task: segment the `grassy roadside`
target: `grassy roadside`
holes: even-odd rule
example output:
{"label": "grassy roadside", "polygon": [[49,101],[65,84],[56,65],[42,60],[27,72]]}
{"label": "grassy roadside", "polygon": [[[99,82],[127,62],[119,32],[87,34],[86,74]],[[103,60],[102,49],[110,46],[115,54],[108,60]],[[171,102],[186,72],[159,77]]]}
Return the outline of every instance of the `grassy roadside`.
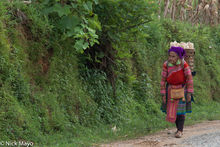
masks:
{"label": "grassy roadside", "polygon": [[[66,140],[62,140],[62,142],[50,146],[54,146],[65,147],[67,146],[72,147],[77,147],[94,146],[98,146],[101,144],[109,143],[112,142],[122,140],[132,139],[151,134],[164,129],[167,128],[173,128],[175,124],[171,124],[165,121],[164,122],[165,116],[165,115],[161,113],[158,117],[152,116],[148,116],[152,118],[150,122],[145,122],[141,120],[137,120],[131,124],[128,125],[126,124],[118,126],[116,133],[112,130],[112,126],[99,126],[95,127],[92,129],[87,129],[83,128],[79,130],[78,134],[82,134],[76,138],[66,138]],[[220,103],[216,102],[209,102],[211,103],[207,103],[204,105],[195,103],[194,102],[192,106],[193,108],[193,113],[191,114],[187,114],[186,121],[185,125],[191,125],[202,122],[208,120],[219,120],[220,118]],[[53,136],[51,136],[47,139],[49,139],[53,140]]]}

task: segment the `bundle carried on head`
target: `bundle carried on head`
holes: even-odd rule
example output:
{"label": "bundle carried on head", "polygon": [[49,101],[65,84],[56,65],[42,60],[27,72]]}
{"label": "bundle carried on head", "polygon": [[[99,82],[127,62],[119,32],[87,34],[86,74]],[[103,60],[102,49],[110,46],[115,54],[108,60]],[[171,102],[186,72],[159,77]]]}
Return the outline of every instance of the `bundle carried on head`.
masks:
{"label": "bundle carried on head", "polygon": [[194,48],[194,44],[190,42],[181,42],[179,43],[175,41],[170,43],[170,47],[173,46],[178,47],[182,47],[184,49],[189,49],[196,50]]}
{"label": "bundle carried on head", "polygon": [[194,71],[194,59],[195,51],[194,44],[190,42],[181,42],[179,43],[175,41],[170,43],[170,47],[182,47],[185,51],[186,55],[185,55],[184,59],[188,64],[189,65],[192,72]]}

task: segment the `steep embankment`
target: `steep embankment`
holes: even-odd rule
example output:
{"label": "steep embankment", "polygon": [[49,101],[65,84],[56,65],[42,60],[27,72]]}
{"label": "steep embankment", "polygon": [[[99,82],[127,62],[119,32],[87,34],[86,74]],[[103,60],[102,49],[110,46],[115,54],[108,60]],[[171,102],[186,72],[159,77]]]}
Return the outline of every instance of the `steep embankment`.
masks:
{"label": "steep embankment", "polygon": [[[216,105],[219,100],[220,69],[219,62],[220,58],[219,54],[220,50],[219,45],[220,31],[219,27],[214,28],[198,26],[193,26],[179,22],[174,23],[168,20],[157,20],[154,16],[154,10],[148,9],[142,4],[151,5],[145,1],[103,1],[98,4],[95,0],[84,5],[78,2],[77,7],[69,6],[71,2],[59,2],[35,3],[28,5],[20,3],[7,3],[0,2],[0,108],[0,135],[2,141],[21,140],[31,141],[36,144],[53,145],[67,144],[69,146],[89,145],[93,142],[145,134],[171,125],[163,121],[164,116],[160,110],[160,104],[161,98],[159,92],[160,74],[163,61],[167,59],[167,51],[171,41],[185,42],[190,41],[194,43],[196,48],[195,67],[197,74],[194,79],[195,87],[195,99],[194,112],[202,111],[202,115],[195,113],[189,123],[197,119],[219,119],[218,110],[212,107]],[[99,40],[99,44],[91,45]],[[118,131],[111,131],[114,127]],[[79,7],[82,13],[78,14]],[[51,8],[45,12],[46,7]],[[84,41],[89,41],[90,46]],[[107,15],[110,19],[106,19]]]}

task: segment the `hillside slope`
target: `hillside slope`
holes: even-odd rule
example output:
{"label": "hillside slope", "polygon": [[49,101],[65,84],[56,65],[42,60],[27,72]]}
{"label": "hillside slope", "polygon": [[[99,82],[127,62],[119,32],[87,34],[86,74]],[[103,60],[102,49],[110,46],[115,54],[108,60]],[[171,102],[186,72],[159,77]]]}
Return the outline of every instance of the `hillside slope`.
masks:
{"label": "hillside slope", "polygon": [[[166,59],[170,41],[190,41],[194,43],[196,51],[195,63],[197,74],[194,79],[195,87],[195,102],[196,111],[200,112],[198,108],[208,105],[212,106],[220,102],[220,87],[220,64],[219,47],[220,27],[192,26],[182,22],[173,22],[169,20],[160,20],[154,18],[153,11],[142,19],[150,19],[145,23],[124,31],[114,30],[121,19],[116,13],[110,13],[119,6],[123,6],[120,13],[124,14],[127,10],[126,5],[113,3],[115,7],[105,12],[113,16],[106,22],[103,10],[112,3],[104,1],[99,6],[95,5],[93,10],[96,14],[96,25],[102,28],[97,31],[98,38],[93,36],[94,45],[89,46],[78,53],[76,45],[77,39],[72,37],[66,37],[56,25],[58,23],[51,19],[57,13],[51,12],[50,16],[40,12],[46,10],[39,4],[7,3],[0,2],[0,90],[0,135],[2,141],[15,140],[26,140],[42,145],[58,145],[67,143],[88,144],[117,136],[122,136],[128,133],[133,134],[148,133],[170,125],[162,121],[164,116],[160,110],[161,97],[159,91],[160,76],[162,64]],[[203,117],[198,115],[195,119],[209,119],[211,113],[204,113]],[[115,125],[119,131],[115,134],[111,130]],[[211,119],[220,119],[216,112]],[[127,28],[126,24],[120,29]],[[143,12],[139,12],[140,17]]]}

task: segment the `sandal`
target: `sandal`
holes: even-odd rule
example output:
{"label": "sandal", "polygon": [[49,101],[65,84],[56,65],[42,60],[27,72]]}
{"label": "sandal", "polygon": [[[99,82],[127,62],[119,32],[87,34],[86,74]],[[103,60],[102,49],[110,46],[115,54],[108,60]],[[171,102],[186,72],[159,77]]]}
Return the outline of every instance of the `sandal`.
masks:
{"label": "sandal", "polygon": [[177,131],[176,135],[174,136],[177,138],[181,138],[183,134],[181,131]]}

